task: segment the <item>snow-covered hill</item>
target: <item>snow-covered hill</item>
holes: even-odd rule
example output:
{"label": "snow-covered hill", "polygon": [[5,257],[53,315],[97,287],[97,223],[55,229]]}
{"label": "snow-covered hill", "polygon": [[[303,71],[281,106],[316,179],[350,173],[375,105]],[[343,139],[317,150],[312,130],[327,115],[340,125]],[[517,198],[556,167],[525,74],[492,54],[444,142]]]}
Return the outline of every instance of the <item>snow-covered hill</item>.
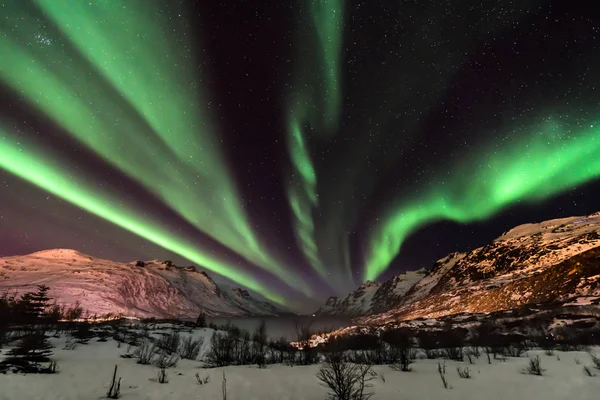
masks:
{"label": "snow-covered hill", "polygon": [[399,275],[382,284],[368,282],[343,300],[333,297],[316,312],[320,315],[364,316],[357,322],[381,324],[394,321],[418,318],[432,318],[464,312],[484,313],[517,308],[526,305],[554,301],[564,301],[571,298],[600,296],[600,212],[588,216],[557,219],[515,227],[487,245],[466,253],[453,253],[436,262],[430,271],[421,270]]}
{"label": "snow-covered hill", "polygon": [[0,291],[10,290],[25,291],[35,289],[36,285],[45,284],[51,288],[50,294],[58,303],[71,304],[79,301],[84,309],[92,315],[103,315],[109,313],[140,317],[165,317],[194,318],[202,311],[211,316],[276,315],[285,311],[270,303],[252,296],[247,290],[239,288],[219,287],[207,273],[198,271],[193,267],[178,267],[169,262],[151,261],[140,263],[123,263],[99,259],[69,249],[54,249],[34,253],[29,255],[0,258]]}

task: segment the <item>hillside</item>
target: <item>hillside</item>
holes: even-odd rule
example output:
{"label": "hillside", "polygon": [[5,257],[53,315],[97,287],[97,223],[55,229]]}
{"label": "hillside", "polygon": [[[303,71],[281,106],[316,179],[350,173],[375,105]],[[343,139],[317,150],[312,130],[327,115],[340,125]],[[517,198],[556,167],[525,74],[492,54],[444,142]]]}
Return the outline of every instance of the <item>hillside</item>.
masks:
{"label": "hillside", "polygon": [[433,318],[460,313],[485,313],[514,309],[529,305],[551,302],[562,302],[579,297],[595,298],[600,296],[600,212],[587,216],[556,219],[533,224],[524,224],[508,231],[487,245],[466,253],[453,253],[436,262],[428,272],[421,270],[397,276],[382,284],[370,283],[376,289],[369,296],[362,286],[342,301],[332,298],[319,310],[320,314],[335,315],[362,316],[357,322],[367,324],[382,324],[394,321],[421,318]]}
{"label": "hillside", "polygon": [[108,313],[139,317],[162,317],[195,318],[201,311],[210,316],[276,315],[284,311],[266,301],[252,296],[247,290],[239,288],[221,289],[207,273],[199,271],[194,267],[178,267],[169,262],[149,261],[142,264],[117,262],[95,258],[73,250],[63,249],[54,249],[34,253],[29,255],[0,258],[0,291],[10,290],[23,291],[34,289],[36,285],[45,284],[51,288],[50,294],[58,303],[71,304],[79,301],[84,309],[91,314],[103,315]]}

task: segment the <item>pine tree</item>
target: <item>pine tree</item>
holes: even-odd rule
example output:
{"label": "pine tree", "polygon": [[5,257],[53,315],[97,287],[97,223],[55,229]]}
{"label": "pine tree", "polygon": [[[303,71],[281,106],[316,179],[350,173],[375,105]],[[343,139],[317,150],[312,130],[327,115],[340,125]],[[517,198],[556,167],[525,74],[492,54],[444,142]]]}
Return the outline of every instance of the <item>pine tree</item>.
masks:
{"label": "pine tree", "polygon": [[47,368],[42,368],[40,363],[50,362],[50,357],[53,353],[52,350],[53,346],[49,342],[45,331],[31,331],[20,340],[18,345],[8,353],[8,357],[0,363],[0,370],[6,369],[12,366],[16,372],[27,372],[31,373],[50,372]]}
{"label": "pine tree", "polygon": [[49,298],[47,293],[50,287],[43,285],[39,285],[37,291],[23,294],[16,302],[14,307],[15,315],[15,322],[25,324],[46,323],[46,311],[49,307],[50,298]]}

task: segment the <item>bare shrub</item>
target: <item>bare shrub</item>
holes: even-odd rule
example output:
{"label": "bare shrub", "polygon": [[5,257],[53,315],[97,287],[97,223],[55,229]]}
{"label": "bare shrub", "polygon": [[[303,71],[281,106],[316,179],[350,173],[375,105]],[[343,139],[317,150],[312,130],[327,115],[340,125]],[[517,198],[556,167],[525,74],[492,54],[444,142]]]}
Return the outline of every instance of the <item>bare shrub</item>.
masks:
{"label": "bare shrub", "polygon": [[442,364],[438,362],[438,372],[442,381],[443,385],[445,389],[449,389],[450,387],[446,378],[446,368],[445,361],[442,366]]}
{"label": "bare shrub", "polygon": [[110,399],[117,399],[120,397],[120,393],[121,377],[118,378],[118,381],[116,378],[118,365],[115,365],[111,383],[108,391],[106,397]]}
{"label": "bare shrub", "polygon": [[591,357],[592,361],[594,364],[596,369],[600,369],[600,357],[598,357],[591,353],[589,353]]}
{"label": "bare shrub", "polygon": [[76,342],[73,337],[69,336],[68,336],[64,345],[63,350],[75,350],[78,346],[77,340]]}
{"label": "bare shrub", "polygon": [[331,391],[332,398],[339,400],[368,400],[374,393],[367,391],[373,386],[369,383],[374,377],[371,366],[362,364],[352,364],[345,361],[341,352],[333,352],[326,354],[324,363],[320,368],[317,374],[317,378],[323,386],[328,387]]}
{"label": "bare shrub", "polygon": [[166,368],[161,368],[158,373],[158,382],[162,384],[168,383],[168,375],[165,369]]}
{"label": "bare shrub", "polygon": [[464,368],[458,367],[457,368],[457,372],[459,377],[465,379],[467,379],[471,378],[471,370],[467,367],[462,367]]}
{"label": "bare shrub", "polygon": [[488,362],[488,364],[491,364],[491,357],[492,351],[491,347],[486,347],[484,348],[485,352]]}
{"label": "bare shrub", "polygon": [[473,360],[474,356],[473,351],[471,348],[465,348],[463,352],[464,356],[466,356],[470,364],[474,364]]}
{"label": "bare shrub", "polygon": [[204,342],[204,338],[202,336],[195,341],[192,336],[188,336],[181,340],[180,353],[181,358],[186,359],[192,360],[196,360],[200,352]]}
{"label": "bare shrub", "polygon": [[162,369],[176,367],[179,360],[179,355],[175,354],[168,354],[163,350],[157,354],[155,359],[154,364],[158,367]]}
{"label": "bare shrub", "polygon": [[161,336],[156,342],[157,347],[163,350],[169,354],[177,353],[181,344],[181,335],[177,332],[172,331],[168,334]]}
{"label": "bare shrub", "polygon": [[391,366],[394,370],[408,372],[409,372],[413,369],[410,366],[412,363],[413,358],[411,356],[411,350],[414,349],[406,348],[398,349],[399,356],[397,361],[393,364]]}
{"label": "bare shrub", "polygon": [[266,330],[266,324],[263,319],[255,332],[253,336],[253,357],[259,368],[266,368],[266,359],[268,347],[268,338]]}
{"label": "bare shrub", "polygon": [[226,380],[225,371],[223,371],[222,378],[222,398],[223,400],[227,400],[227,382]]}
{"label": "bare shrub", "polygon": [[211,339],[211,347],[206,356],[205,365],[211,368],[231,365],[234,360],[234,350],[235,340],[229,333],[215,331]]}
{"label": "bare shrub", "polygon": [[296,349],[292,347],[284,337],[282,337],[277,341],[271,341],[270,346],[273,351],[272,351],[271,355],[273,359],[273,363],[284,363],[287,357],[293,348],[295,351]]}
{"label": "bare shrub", "polygon": [[310,342],[313,335],[311,328],[312,322],[307,324],[301,325],[295,324],[297,337],[297,340],[301,347],[298,351],[299,357],[299,363],[303,365],[311,365],[317,363],[319,357],[316,348],[310,346]]}
{"label": "bare shrub", "polygon": [[444,357],[450,360],[459,361],[463,361],[464,359],[463,348],[461,347],[449,347],[442,350]]}
{"label": "bare shrub", "polygon": [[207,375],[205,378],[201,378],[201,377],[199,373],[195,373],[195,376],[197,381],[199,385],[204,385],[209,383],[210,379],[211,378]]}
{"label": "bare shrub", "polygon": [[425,354],[428,360],[429,359],[434,359],[442,357],[442,355],[439,349],[424,349]]}
{"label": "bare shrub", "polygon": [[525,350],[523,346],[521,345],[510,345],[504,349],[503,354],[504,355],[508,357],[516,357],[516,358],[520,357],[524,354]]}
{"label": "bare shrub", "polygon": [[544,371],[546,370],[541,367],[541,360],[539,356],[535,356],[537,357],[530,358],[529,361],[528,365],[522,370],[522,373],[531,375],[535,375],[542,376]]}
{"label": "bare shrub", "polygon": [[148,339],[144,339],[140,344],[134,351],[133,354],[137,359],[137,363],[144,365],[149,365],[153,363],[159,351],[159,349],[153,342]]}

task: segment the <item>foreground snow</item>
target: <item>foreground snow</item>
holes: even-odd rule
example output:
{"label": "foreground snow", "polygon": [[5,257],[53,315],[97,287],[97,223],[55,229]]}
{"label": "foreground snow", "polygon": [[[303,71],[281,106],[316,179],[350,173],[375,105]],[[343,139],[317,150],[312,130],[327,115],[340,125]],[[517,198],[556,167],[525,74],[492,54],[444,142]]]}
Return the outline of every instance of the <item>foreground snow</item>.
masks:
{"label": "foreground snow", "polygon": [[[127,344],[119,348],[112,339],[104,343],[93,341],[72,351],[62,350],[64,339],[52,339],[56,346],[54,358],[59,362],[60,373],[56,375],[0,375],[0,400],[18,399],[71,400],[104,398],[109,385],[114,365],[118,365],[118,376],[122,377],[122,399],[185,399],[222,400],[222,375],[225,371],[227,382],[227,399],[232,400],[244,400],[327,399],[327,389],[321,386],[315,376],[319,366],[295,367],[272,365],[265,369],[259,369],[255,366],[241,366],[202,370],[200,361],[181,360],[177,366],[168,370],[168,385],[156,382],[158,367],[136,364],[134,359],[124,359],[119,356],[127,351]],[[448,379],[451,389],[444,389],[437,370],[437,360],[417,360],[411,372],[397,372],[385,366],[373,367],[379,375],[373,382],[374,399],[422,400],[427,399],[494,400],[507,399],[580,400],[597,399],[600,392],[600,377],[589,377],[584,374],[583,366],[592,364],[589,354],[582,352],[556,353],[553,357],[534,350],[528,356],[541,355],[545,376],[524,375],[520,371],[528,363],[528,358],[510,358],[505,361],[494,361],[490,366],[484,356],[475,361],[475,365],[446,361]],[[471,367],[472,379],[460,379],[455,371],[458,365]],[[212,329],[195,331],[194,335],[207,337],[203,352],[207,350]],[[211,381],[205,385],[197,385],[195,373],[199,373],[202,378],[209,376]],[[600,349],[593,349],[598,354]]]}

